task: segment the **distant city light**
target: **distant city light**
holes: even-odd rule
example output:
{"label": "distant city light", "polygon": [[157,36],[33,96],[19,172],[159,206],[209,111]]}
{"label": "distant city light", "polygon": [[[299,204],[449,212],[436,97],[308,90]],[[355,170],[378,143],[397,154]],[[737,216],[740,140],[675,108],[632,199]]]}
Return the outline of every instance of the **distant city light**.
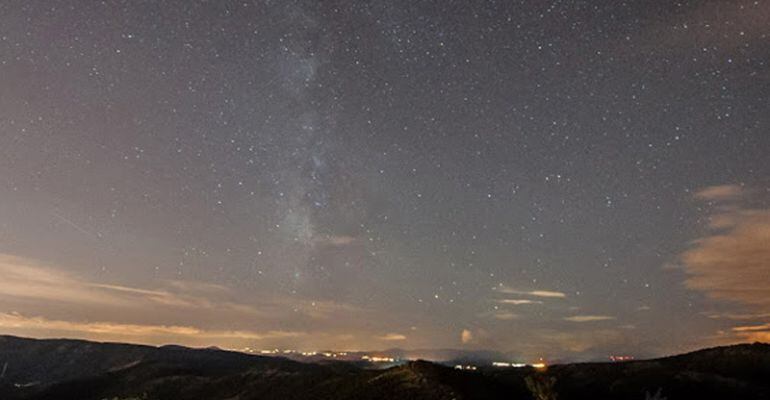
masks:
{"label": "distant city light", "polygon": [[533,364],[519,363],[501,362],[493,362],[491,366],[502,368],[516,368],[531,367],[539,369],[545,368],[547,365],[543,362],[535,363]]}
{"label": "distant city light", "polygon": [[370,356],[366,355],[361,357],[363,358],[361,359],[368,361],[376,363],[392,363],[396,361],[394,358],[386,357]]}

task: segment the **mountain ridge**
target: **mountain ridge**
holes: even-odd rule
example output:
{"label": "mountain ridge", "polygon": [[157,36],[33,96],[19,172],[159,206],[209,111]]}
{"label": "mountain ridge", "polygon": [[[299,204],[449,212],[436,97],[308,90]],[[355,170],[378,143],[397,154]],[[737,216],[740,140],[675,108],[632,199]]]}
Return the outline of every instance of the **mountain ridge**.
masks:
{"label": "mountain ridge", "polygon": [[664,398],[731,398],[757,399],[770,398],[770,344],[758,343],[715,347],[663,358],[616,363],[595,362],[552,365],[545,369],[480,367],[477,371],[458,370],[432,362],[417,360],[386,369],[369,369],[343,362],[323,364],[303,363],[279,357],[267,357],[209,348],[197,349],[180,346],[151,346],[64,339],[33,339],[0,335],[0,398],[10,400],[191,399],[386,399],[393,398],[434,400],[455,399],[580,399],[589,393],[596,398],[619,399],[644,399],[660,390]]}

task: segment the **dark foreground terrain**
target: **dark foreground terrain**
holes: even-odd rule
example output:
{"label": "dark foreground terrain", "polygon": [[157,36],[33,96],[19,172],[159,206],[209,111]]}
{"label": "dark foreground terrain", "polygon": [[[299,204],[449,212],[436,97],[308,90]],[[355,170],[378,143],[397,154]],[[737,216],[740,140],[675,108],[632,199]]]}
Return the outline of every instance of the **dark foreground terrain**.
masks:
{"label": "dark foreground terrain", "polygon": [[49,399],[53,400],[176,399],[234,400],[245,399],[534,399],[555,399],[770,399],[770,344],[739,345],[709,349],[678,356],[646,361],[557,365],[542,371],[530,369],[481,369],[477,371],[461,371],[422,361],[413,362],[386,370],[363,369],[351,364],[306,364],[279,358],[262,357],[218,350],[194,349],[173,346],[155,347],[121,344],[106,344],[72,340],[35,340],[0,335],[0,400]]}

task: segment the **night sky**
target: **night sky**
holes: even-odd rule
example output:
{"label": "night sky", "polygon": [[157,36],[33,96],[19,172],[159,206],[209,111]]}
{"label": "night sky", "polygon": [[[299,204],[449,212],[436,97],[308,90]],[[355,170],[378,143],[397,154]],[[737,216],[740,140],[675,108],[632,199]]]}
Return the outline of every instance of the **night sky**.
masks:
{"label": "night sky", "polygon": [[20,335],[229,347],[321,349],[449,348],[504,351],[525,358],[590,359],[615,354],[651,356],[728,343],[770,339],[770,1],[271,1],[34,1],[0,1],[0,332]]}

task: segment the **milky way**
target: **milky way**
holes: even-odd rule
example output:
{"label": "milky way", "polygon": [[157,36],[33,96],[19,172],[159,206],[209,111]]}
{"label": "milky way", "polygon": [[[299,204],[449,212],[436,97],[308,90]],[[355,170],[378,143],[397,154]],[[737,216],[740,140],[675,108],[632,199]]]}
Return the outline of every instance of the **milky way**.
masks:
{"label": "milky way", "polygon": [[642,1],[388,2],[265,2],[41,2],[0,2],[0,294],[0,332],[37,336],[67,336],[152,343],[321,349],[449,348],[492,349],[526,357],[601,358],[611,354],[657,355],[728,342],[770,339],[770,107],[770,3],[759,1]]}

